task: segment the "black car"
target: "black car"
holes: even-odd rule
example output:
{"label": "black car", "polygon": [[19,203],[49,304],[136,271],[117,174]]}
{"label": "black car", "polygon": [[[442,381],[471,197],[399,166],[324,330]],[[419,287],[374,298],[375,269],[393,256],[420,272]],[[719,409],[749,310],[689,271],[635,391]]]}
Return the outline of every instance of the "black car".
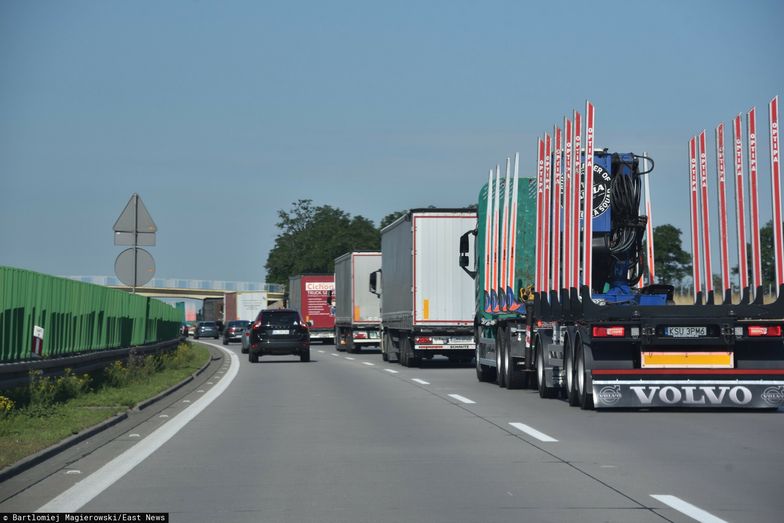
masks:
{"label": "black car", "polygon": [[310,339],[308,327],[301,319],[298,311],[287,309],[265,309],[259,313],[250,331],[249,361],[257,364],[261,355],[299,355],[300,361],[305,362],[310,361]]}
{"label": "black car", "polygon": [[242,341],[242,334],[245,329],[251,322],[243,320],[237,320],[233,321],[229,321],[226,325],[223,332],[223,345],[227,345],[233,341]]}
{"label": "black car", "polygon": [[194,333],[194,339],[197,339],[201,337],[212,337],[215,339],[219,339],[219,331],[217,326],[215,322],[209,321],[203,321],[197,323]]}

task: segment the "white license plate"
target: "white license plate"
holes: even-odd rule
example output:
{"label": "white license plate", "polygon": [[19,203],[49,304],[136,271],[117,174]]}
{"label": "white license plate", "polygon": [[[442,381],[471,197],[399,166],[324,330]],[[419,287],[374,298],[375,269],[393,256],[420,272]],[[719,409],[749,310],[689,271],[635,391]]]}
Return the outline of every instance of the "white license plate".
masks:
{"label": "white license plate", "polygon": [[274,335],[287,335],[289,334],[289,330],[285,330],[275,329],[277,330],[273,330],[272,333]]}
{"label": "white license plate", "polygon": [[699,327],[689,326],[671,326],[665,328],[665,335],[668,336],[680,338],[695,338],[707,336],[707,327],[703,326]]}

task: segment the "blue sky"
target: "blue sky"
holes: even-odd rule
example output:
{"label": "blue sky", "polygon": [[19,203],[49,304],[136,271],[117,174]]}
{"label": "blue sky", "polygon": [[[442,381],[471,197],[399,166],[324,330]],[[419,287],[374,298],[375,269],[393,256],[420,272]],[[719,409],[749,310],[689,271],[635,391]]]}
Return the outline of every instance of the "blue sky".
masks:
{"label": "blue sky", "polygon": [[[133,192],[139,193],[159,228],[157,246],[149,249],[156,260],[158,277],[263,281],[266,257],[276,235],[276,211],[303,197],[375,220],[393,211],[430,204],[453,207],[473,203],[490,167],[519,150],[525,175],[533,175],[536,137],[590,98],[597,107],[596,145],[620,151],[647,152],[657,161],[652,182],[654,224],[671,223],[680,228],[688,245],[688,138],[704,128],[709,129],[756,104],[759,112],[762,221],[770,219],[766,103],[784,92],[784,3],[778,1],[546,2],[431,2],[93,1],[4,1],[0,5],[0,264],[64,275],[111,275],[120,249],[112,244],[112,226]],[[715,190],[715,173],[710,155],[711,190]]]}

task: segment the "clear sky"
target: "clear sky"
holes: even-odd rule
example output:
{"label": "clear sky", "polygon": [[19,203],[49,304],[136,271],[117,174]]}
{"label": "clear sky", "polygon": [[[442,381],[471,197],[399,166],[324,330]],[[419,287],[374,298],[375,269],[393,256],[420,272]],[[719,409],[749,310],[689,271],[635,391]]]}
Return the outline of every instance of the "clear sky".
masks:
{"label": "clear sky", "polygon": [[[159,228],[157,246],[149,249],[157,263],[157,277],[263,281],[264,264],[276,234],[276,211],[303,197],[378,221],[389,212],[419,206],[462,206],[473,202],[491,167],[519,150],[523,176],[534,173],[536,138],[590,98],[597,106],[596,145],[620,151],[647,152],[657,161],[652,182],[654,224],[673,223],[689,245],[687,138],[706,127],[712,144],[713,127],[756,104],[759,113],[762,220],[770,220],[767,101],[784,93],[784,1],[537,2],[445,1],[64,1],[3,0],[0,4],[0,264],[60,275],[113,275],[115,258],[123,248],[113,246],[112,226],[133,192],[139,193]],[[711,154],[711,190],[716,186]]]}

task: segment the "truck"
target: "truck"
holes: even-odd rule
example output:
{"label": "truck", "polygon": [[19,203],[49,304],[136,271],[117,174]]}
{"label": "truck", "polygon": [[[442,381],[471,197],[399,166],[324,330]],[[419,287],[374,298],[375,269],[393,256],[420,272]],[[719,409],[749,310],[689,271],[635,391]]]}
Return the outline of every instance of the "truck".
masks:
{"label": "truck", "polygon": [[476,211],[467,208],[411,209],[381,231],[381,268],[369,276],[370,290],[380,296],[382,338],[381,343],[382,360],[397,361],[408,367],[419,365],[423,359],[431,359],[436,355],[442,355],[457,363],[469,363],[474,356],[473,317],[473,285],[460,276],[461,272],[454,260],[461,232],[468,228],[474,228],[476,223]]}
{"label": "truck", "polygon": [[[575,133],[570,132],[572,121],[566,119],[562,144],[560,129],[538,141],[536,177],[518,178],[519,156],[514,159],[514,175],[510,177],[510,158],[503,179],[498,168],[478,194],[478,224],[460,237],[459,264],[474,281],[476,372],[479,381],[492,381],[505,388],[535,387],[542,398],[560,397],[583,409],[644,408],[749,408],[776,409],[784,404],[784,282],[777,276],[778,297],[771,303],[763,303],[762,285],[745,287],[737,300],[731,295],[728,267],[719,293],[710,289],[711,271],[702,288],[699,272],[695,273],[693,303],[676,305],[671,285],[652,282],[653,260],[647,260],[643,240],[649,217],[640,213],[641,178],[652,171],[653,160],[642,154],[612,152],[593,148],[593,105],[586,105],[586,149],[581,151],[579,113],[575,114]],[[710,238],[706,212],[699,214],[694,193],[704,187],[703,206],[708,203],[703,135],[700,154],[691,157],[693,265],[710,267],[710,247],[698,256],[699,238]],[[592,197],[586,200],[582,187],[592,186]],[[696,163],[700,156],[701,180],[697,180]],[[783,251],[777,246],[776,260],[780,266]],[[781,209],[781,201],[774,201],[773,209]]]}
{"label": "truck", "polygon": [[381,267],[381,252],[349,252],[335,259],[335,296],[330,295],[329,302],[335,309],[335,343],[338,351],[354,352],[363,347],[380,345],[380,305],[378,297],[369,291],[369,275]]}
{"label": "truck", "polygon": [[224,296],[224,318],[225,322],[237,320],[248,321],[253,321],[260,310],[267,308],[268,302],[267,293],[254,291],[248,292],[241,292],[227,292]]}
{"label": "truck", "polygon": [[328,303],[328,294],[335,291],[334,274],[303,274],[290,277],[288,291],[288,307],[298,311],[302,319],[309,326],[311,342],[318,341],[325,343],[334,343],[335,316],[332,308]]}

